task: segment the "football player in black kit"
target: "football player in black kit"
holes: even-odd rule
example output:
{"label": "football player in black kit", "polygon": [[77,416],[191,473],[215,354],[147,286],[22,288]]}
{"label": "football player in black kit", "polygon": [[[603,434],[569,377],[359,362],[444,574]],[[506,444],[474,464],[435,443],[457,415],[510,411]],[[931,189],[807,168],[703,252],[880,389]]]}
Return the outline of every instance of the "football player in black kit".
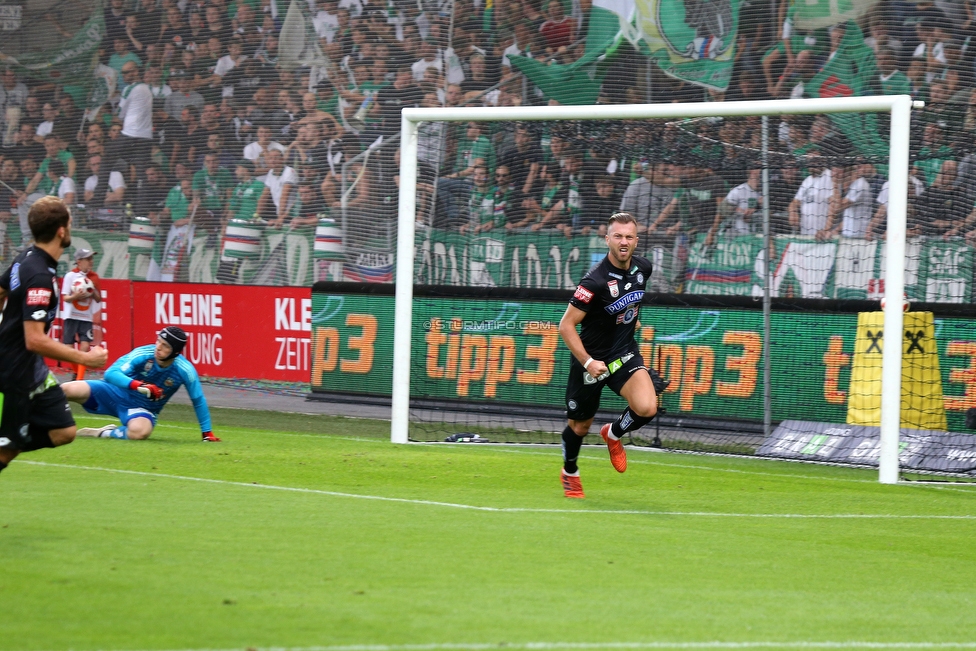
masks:
{"label": "football player in black kit", "polygon": [[621,212],[610,216],[606,238],[609,249],[608,255],[588,272],[579,284],[559,325],[560,334],[573,355],[566,393],[568,424],[562,434],[564,462],[561,479],[566,497],[584,498],[577,462],[583,439],[588,432],[599,406],[602,389],[606,385],[627,400],[628,407],[615,422],[603,426],[599,433],[607,444],[612,465],[619,472],[624,472],[627,466],[626,453],[620,439],[625,433],[639,429],[653,419],[658,409],[657,395],[668,385],[656,373],[646,368],[634,336],[639,320],[640,306],[652,268],[648,259],[633,254],[638,242],[636,218],[629,213]]}
{"label": "football player in black kit", "polygon": [[99,368],[107,362],[107,351],[99,345],[84,353],[50,338],[47,333],[58,311],[60,296],[56,275],[57,260],[71,242],[70,214],[65,204],[57,197],[48,196],[40,199],[29,208],[28,221],[35,243],[16,256],[12,265],[0,274],[0,305],[6,301],[0,322],[0,451],[0,472],[21,452],[63,445],[75,440],[76,426],[64,394],[42,357]]}

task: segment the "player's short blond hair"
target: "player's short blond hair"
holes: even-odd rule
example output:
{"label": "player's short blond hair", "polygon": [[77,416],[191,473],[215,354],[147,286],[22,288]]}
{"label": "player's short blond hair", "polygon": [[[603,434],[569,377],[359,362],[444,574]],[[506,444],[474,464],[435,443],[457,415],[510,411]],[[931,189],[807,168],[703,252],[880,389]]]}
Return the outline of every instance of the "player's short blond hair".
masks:
{"label": "player's short blond hair", "polygon": [[608,227],[613,224],[618,223],[624,224],[629,223],[637,224],[637,220],[630,212],[619,212],[612,214],[608,221]]}

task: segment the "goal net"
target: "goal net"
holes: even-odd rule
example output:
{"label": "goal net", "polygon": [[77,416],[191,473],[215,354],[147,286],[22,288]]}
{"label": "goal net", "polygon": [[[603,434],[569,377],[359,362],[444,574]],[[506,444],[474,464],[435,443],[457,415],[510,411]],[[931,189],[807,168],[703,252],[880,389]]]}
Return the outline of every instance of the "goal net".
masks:
{"label": "goal net", "polygon": [[[398,255],[393,362],[393,441],[557,442],[565,423],[565,389],[571,355],[558,335],[558,323],[580,279],[605,256],[607,217],[621,209],[635,214],[639,225],[638,253],[654,263],[635,334],[638,351],[670,384],[660,398],[665,414],[631,436],[633,445],[790,458],[796,447],[813,460],[880,465],[883,482],[897,478],[899,426],[919,431],[948,430],[936,356],[916,353],[936,343],[931,316],[902,313],[902,296],[919,282],[921,254],[917,246],[923,219],[906,220],[909,189],[918,180],[908,174],[910,99],[879,97],[714,104],[470,109],[413,109],[404,112],[400,155]],[[452,140],[457,162],[449,173],[436,177],[424,157],[441,146],[430,138]],[[615,419],[627,405],[606,389],[595,425]],[[885,140],[868,147],[840,135],[852,125],[880,133]],[[901,445],[930,455],[906,430]],[[887,295],[897,297],[882,313],[877,301]]]}

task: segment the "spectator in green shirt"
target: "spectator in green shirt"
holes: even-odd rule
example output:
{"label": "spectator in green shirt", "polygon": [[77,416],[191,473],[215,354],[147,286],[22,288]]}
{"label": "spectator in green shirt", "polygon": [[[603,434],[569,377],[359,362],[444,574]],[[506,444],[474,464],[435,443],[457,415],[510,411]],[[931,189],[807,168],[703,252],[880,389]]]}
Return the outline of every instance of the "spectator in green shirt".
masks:
{"label": "spectator in green shirt", "polygon": [[51,133],[44,137],[44,145],[47,155],[26,186],[24,192],[17,200],[18,217],[22,235],[26,243],[31,237],[28,221],[29,208],[39,199],[51,193],[53,183],[47,172],[52,161],[57,160],[64,163],[67,178],[73,177],[76,166],[76,161],[71,153],[63,149],[61,139]]}
{"label": "spectator in green shirt", "polygon": [[219,166],[219,156],[215,153],[208,153],[204,158],[204,167],[194,174],[192,186],[193,192],[193,198],[203,209],[212,211],[216,213],[222,213],[228,200],[229,192],[233,184],[231,175],[227,169]]}
{"label": "spectator in green shirt", "polygon": [[891,50],[884,48],[879,50],[876,57],[876,61],[879,75],[882,94],[889,95],[908,94],[912,94],[912,83],[904,73],[897,69],[897,63],[894,55]]}
{"label": "spectator in green shirt", "polygon": [[459,197],[463,197],[470,193],[471,183],[469,179],[477,166],[485,166],[489,177],[495,165],[495,155],[490,141],[482,135],[482,125],[477,122],[468,122],[465,136],[458,141],[456,158],[453,171],[437,181],[437,196],[444,216],[440,224],[449,228],[460,226],[460,204]]}
{"label": "spectator in green shirt", "polygon": [[204,158],[204,167],[194,174],[192,183],[193,201],[201,210],[196,220],[200,227],[206,229],[212,234],[222,230],[222,220],[233,183],[230,173],[224,168],[219,167],[219,156],[215,153],[208,153]]}
{"label": "spectator in green shirt", "polygon": [[459,226],[459,233],[476,233],[489,230],[493,227],[494,207],[493,203],[494,195],[493,189],[489,182],[487,168],[483,165],[476,165],[472,175],[473,184],[468,199],[468,221]]}
{"label": "spectator in green shirt", "polygon": [[252,163],[244,158],[236,163],[235,173],[238,183],[231,193],[225,219],[250,220],[256,218],[258,203],[266,184],[252,177]]}
{"label": "spectator in green shirt", "polygon": [[184,179],[170,190],[167,196],[162,213],[164,217],[163,222],[167,218],[172,221],[173,226],[178,227],[182,226],[188,223],[189,219],[188,214],[193,204],[191,204],[192,190],[191,180]]}
{"label": "spectator in green shirt", "polygon": [[36,173],[26,188],[25,194],[29,195],[35,192],[47,194],[51,186],[51,182],[46,176],[48,166],[52,160],[59,160],[64,163],[67,171],[67,176],[74,178],[76,163],[74,156],[62,146],[63,144],[57,136],[50,134],[44,138],[44,146],[47,155],[38,168]]}
{"label": "spectator in green shirt", "polygon": [[138,67],[142,68],[142,61],[138,56],[129,50],[129,42],[127,38],[123,37],[118,37],[114,39],[114,48],[115,52],[109,57],[108,66],[112,68],[118,73],[121,79],[121,70],[124,64],[130,61],[134,62]]}

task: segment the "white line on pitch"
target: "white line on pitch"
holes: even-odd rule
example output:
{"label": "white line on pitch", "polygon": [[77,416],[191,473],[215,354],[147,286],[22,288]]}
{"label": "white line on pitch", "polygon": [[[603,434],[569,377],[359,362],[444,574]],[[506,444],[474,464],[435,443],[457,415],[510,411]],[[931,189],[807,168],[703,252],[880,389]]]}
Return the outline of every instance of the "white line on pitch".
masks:
{"label": "white line on pitch", "polygon": [[[785,479],[805,479],[817,481],[827,481],[857,483],[877,483],[876,479],[859,479],[844,477],[813,476],[788,473],[779,473],[676,463],[670,463],[630,458],[629,463],[636,464],[739,474]],[[389,441],[372,438],[327,434],[298,433],[267,430],[256,430],[257,433],[267,433],[279,436],[324,439],[334,439],[361,442],[385,443]],[[900,481],[899,485],[915,487],[925,487],[941,490],[969,493],[976,492],[976,484],[971,485],[973,490],[968,489],[962,484],[955,486],[944,485],[933,482]],[[553,457],[552,453],[528,449],[520,449],[491,446],[491,452]],[[198,431],[196,427],[171,424],[167,423],[164,427],[177,430]],[[486,450],[490,448],[462,444],[452,445],[448,444],[444,447]],[[603,459],[600,455],[581,454],[582,459]],[[642,453],[646,451],[641,448],[634,448]],[[771,459],[761,459],[766,462]]]}
{"label": "white line on pitch", "polygon": [[732,513],[693,511],[664,511],[642,510],[532,508],[522,507],[495,507],[436,501],[349,493],[316,489],[243,482],[119,469],[33,461],[23,461],[19,463],[40,466],[93,471],[226,485],[250,488],[323,495],[346,498],[411,504],[500,513],[532,513],[637,515],[712,517],[794,519],[893,519],[960,520],[976,520],[976,515],[960,515],[842,514]]}
{"label": "white line on pitch", "polygon": [[[700,642],[616,642],[594,643],[544,642],[514,643],[507,642],[491,643],[442,643],[420,644],[372,644],[296,647],[248,647],[257,651],[455,651],[525,650],[530,651],[563,650],[628,649],[757,649],[776,648],[809,649],[965,649],[976,648],[976,642],[882,642],[860,641],[835,642],[831,641],[818,642],[812,641],[776,642],[772,641],[736,642],[704,641]],[[184,649],[178,651],[243,651],[238,649]]]}

